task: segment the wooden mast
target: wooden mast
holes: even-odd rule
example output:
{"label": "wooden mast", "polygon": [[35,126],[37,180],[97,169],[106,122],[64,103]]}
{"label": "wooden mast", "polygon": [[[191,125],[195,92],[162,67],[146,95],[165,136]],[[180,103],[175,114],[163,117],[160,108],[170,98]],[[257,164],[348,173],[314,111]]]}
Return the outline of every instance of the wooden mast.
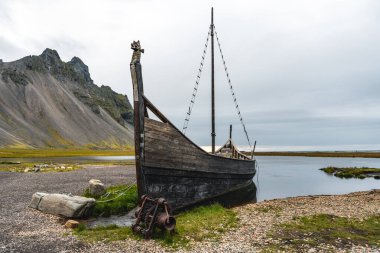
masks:
{"label": "wooden mast", "polygon": [[212,154],[215,154],[215,107],[215,100],[214,75],[214,32],[213,13],[213,8],[212,6],[211,13],[211,26],[210,24],[211,32],[211,89],[212,117],[212,129],[211,133],[212,139]]}

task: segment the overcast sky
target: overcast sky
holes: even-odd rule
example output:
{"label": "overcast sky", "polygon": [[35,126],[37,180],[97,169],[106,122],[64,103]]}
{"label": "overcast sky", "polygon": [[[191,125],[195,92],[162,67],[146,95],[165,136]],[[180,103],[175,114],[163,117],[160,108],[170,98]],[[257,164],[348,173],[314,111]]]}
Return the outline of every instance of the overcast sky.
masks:
{"label": "overcast sky", "polygon": [[[0,0],[0,58],[4,61],[12,61],[27,55],[39,55],[46,47],[56,49],[65,62],[76,56],[80,57],[89,67],[92,78],[98,85],[107,85],[131,98],[132,93],[129,66],[132,52],[130,46],[131,41],[139,39],[145,51],[142,59],[145,94],[161,111],[181,129],[192,92],[210,22],[210,6],[215,7],[215,23],[237,98],[251,139],[258,141],[258,147],[273,146],[307,146],[340,147],[347,146],[353,149],[380,147],[380,16],[380,0],[321,0],[213,1],[178,1],[110,0],[98,1]],[[228,125],[233,123],[236,142],[241,145],[247,145],[237,117],[218,51],[216,51],[216,84],[217,144],[222,144],[228,136]],[[208,54],[188,132],[189,136],[200,145],[210,145],[210,58]]]}

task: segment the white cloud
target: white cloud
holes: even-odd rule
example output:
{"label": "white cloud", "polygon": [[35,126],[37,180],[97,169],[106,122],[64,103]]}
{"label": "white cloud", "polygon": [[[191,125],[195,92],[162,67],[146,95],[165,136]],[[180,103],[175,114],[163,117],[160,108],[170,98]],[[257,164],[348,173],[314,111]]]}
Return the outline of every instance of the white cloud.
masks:
{"label": "white cloud", "polygon": [[[310,145],[322,139],[325,145],[343,141],[343,137],[333,140],[334,131],[346,133],[347,137],[357,134],[349,127],[341,131],[341,125],[335,129],[326,120],[343,114],[348,124],[356,124],[366,130],[366,136],[359,135],[352,144],[367,144],[380,143],[380,139],[368,138],[379,130],[369,119],[378,119],[377,109],[380,105],[377,98],[380,91],[378,64],[380,57],[380,32],[378,28],[380,9],[380,2],[373,0],[329,0],[315,1],[311,0],[227,1],[150,1],[60,0],[56,1],[40,0],[14,0],[0,2],[0,54],[0,58],[9,61],[31,54],[39,54],[47,47],[56,49],[64,60],[70,60],[74,55],[80,57],[89,66],[92,77],[97,84],[109,85],[115,90],[131,97],[131,89],[129,73],[130,42],[139,38],[146,51],[142,59],[146,95],[180,127],[190,98],[210,19],[210,5],[214,4],[216,26],[243,115],[255,139],[266,140],[272,145],[278,143],[287,144],[296,138],[299,144]],[[209,73],[206,65],[196,103],[189,133],[200,144],[207,145],[209,137]],[[223,142],[228,123],[238,123],[222,69],[220,60],[217,55],[217,112],[219,116],[218,141]],[[288,115],[291,125],[293,115],[305,123],[294,126],[296,130],[285,127],[281,129],[284,119],[280,115]],[[267,124],[262,117],[255,118],[259,112],[273,118]],[[305,137],[309,128],[316,129],[313,138]],[[331,132],[323,131],[323,139],[317,129],[325,129],[328,125]],[[311,124],[307,123],[310,116],[320,115]],[[240,143],[244,143],[243,135],[235,134]],[[274,129],[270,133],[261,127],[264,122],[267,129]]]}

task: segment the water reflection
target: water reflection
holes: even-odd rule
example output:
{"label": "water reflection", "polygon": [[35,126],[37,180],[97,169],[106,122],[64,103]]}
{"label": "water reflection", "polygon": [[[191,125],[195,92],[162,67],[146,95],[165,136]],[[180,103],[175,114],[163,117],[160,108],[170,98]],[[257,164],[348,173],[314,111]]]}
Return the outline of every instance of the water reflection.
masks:
{"label": "water reflection", "polygon": [[254,182],[250,180],[247,184],[240,188],[234,191],[225,194],[218,199],[218,202],[227,207],[231,207],[249,203],[256,203],[257,201],[257,188]]}
{"label": "water reflection", "polygon": [[191,208],[197,206],[210,204],[215,203],[219,203],[226,207],[231,207],[245,204],[250,203],[257,203],[257,189],[255,183],[252,181],[248,181],[243,184],[233,189],[231,189],[227,192],[218,196],[198,202],[194,205],[176,210],[176,212],[182,211],[185,209]]}

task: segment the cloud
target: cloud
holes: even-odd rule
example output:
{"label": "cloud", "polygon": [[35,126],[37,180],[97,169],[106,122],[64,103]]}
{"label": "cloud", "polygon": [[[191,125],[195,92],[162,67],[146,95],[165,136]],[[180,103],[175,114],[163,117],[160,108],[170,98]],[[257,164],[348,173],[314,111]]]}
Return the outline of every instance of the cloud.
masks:
{"label": "cloud", "polygon": [[[215,12],[215,24],[241,111],[252,139],[258,139],[262,145],[292,145],[374,144],[380,141],[377,136],[380,104],[378,97],[380,90],[378,64],[380,57],[380,31],[378,27],[380,19],[380,2],[375,0],[324,0],[320,1],[304,0],[289,0],[249,1],[238,0],[233,2],[225,1],[214,2]],[[131,97],[132,93],[129,70],[131,51],[128,46],[132,40],[140,39],[145,52],[142,59],[145,93],[178,127],[182,126],[194,84],[210,21],[210,2],[200,0],[188,2],[168,1],[78,1],[17,0],[1,2],[0,7],[0,27],[2,34],[0,41],[0,58],[10,61],[31,54],[40,54],[45,47],[55,48],[65,61],[75,55],[80,57],[89,67],[95,83],[109,85],[114,89]],[[225,76],[221,60],[216,50],[217,128],[217,141],[222,143],[227,135],[229,123],[235,124],[237,143],[245,143]],[[210,57],[207,56],[188,134],[200,145],[210,144]]]}

